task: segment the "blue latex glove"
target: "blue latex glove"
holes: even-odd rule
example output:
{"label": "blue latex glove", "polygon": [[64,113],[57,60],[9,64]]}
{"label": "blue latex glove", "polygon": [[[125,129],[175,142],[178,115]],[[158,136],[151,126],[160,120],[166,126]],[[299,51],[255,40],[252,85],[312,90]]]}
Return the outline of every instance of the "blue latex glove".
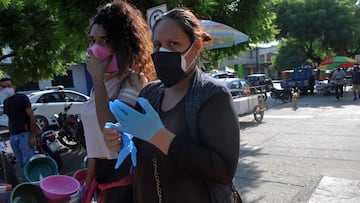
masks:
{"label": "blue latex glove", "polygon": [[132,140],[133,136],[129,134],[125,133],[121,133],[121,132],[118,127],[120,127],[110,122],[108,122],[104,124],[106,127],[111,128],[118,130],[121,134],[123,145],[120,151],[119,152],[117,161],[115,165],[115,169],[118,169],[128,155],[131,154],[132,164],[135,168],[137,163],[136,158],[137,149],[136,148],[133,141]]}
{"label": "blue latex glove", "polygon": [[139,97],[138,102],[143,109],[145,113],[141,113],[130,107],[124,103],[118,100],[112,101],[109,102],[109,106],[111,111],[116,119],[120,124],[120,126],[117,126],[120,131],[128,133],[142,140],[149,141],[161,128],[165,128],[157,112],[153,108],[149,102],[144,98]]}

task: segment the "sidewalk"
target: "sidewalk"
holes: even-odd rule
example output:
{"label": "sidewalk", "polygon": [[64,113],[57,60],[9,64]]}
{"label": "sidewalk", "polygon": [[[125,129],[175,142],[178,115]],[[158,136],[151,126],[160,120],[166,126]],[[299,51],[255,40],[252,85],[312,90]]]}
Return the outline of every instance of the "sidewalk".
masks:
{"label": "sidewalk", "polygon": [[269,109],[265,111],[263,123],[257,125],[250,116],[240,118],[241,136],[240,142],[241,148],[239,162],[235,178],[235,182],[244,202],[267,202],[271,203],[306,202],[316,203],[321,202],[360,202],[360,107],[360,100],[353,100],[352,92],[347,89],[343,101],[336,101],[335,95],[322,96],[318,95],[310,96],[301,96],[298,105],[298,110],[294,111],[290,102],[285,104],[278,100],[274,102],[271,98],[266,102]]}

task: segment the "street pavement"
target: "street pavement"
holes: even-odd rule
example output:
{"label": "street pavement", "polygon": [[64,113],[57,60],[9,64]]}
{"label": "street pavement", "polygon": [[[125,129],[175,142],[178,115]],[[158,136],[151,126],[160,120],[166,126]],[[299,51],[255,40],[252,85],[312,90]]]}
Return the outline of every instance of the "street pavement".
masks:
{"label": "street pavement", "polygon": [[297,111],[292,109],[292,104],[270,98],[266,101],[267,109],[262,123],[256,123],[251,115],[240,117],[240,157],[234,181],[244,203],[266,202],[273,203],[291,203],[300,202],[319,203],[323,202],[330,203],[351,203],[360,202],[360,100],[354,100],[350,89],[348,88],[342,101],[336,101],[335,96],[331,95],[322,96],[318,95],[303,95],[299,98]]}

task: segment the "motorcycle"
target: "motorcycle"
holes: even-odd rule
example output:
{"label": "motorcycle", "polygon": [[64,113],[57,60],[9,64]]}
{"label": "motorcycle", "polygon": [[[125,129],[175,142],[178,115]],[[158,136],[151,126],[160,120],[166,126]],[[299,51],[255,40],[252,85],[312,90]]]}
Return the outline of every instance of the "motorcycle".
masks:
{"label": "motorcycle", "polygon": [[36,147],[36,152],[42,154],[49,156],[57,163],[58,169],[59,170],[61,170],[63,166],[63,162],[61,157],[61,153],[67,151],[66,148],[62,148],[58,142],[56,138],[56,133],[54,130],[50,130],[42,131],[40,128],[36,134],[36,144],[35,149]]}
{"label": "motorcycle", "polygon": [[72,102],[70,104],[64,107],[64,111],[54,115],[54,118],[57,124],[59,129],[58,134],[58,139],[61,144],[71,149],[84,147],[86,149],[84,133],[83,126],[79,115],[66,114],[72,106]]}
{"label": "motorcycle", "polygon": [[14,164],[16,163],[16,159],[14,155],[11,153],[7,152],[7,145],[2,135],[0,138],[0,151],[1,149],[0,156],[0,182],[5,183],[11,184],[14,187],[19,183],[15,172]]}
{"label": "motorcycle", "polygon": [[273,87],[269,90],[271,90],[271,97],[275,99],[279,99],[283,101],[285,103],[290,102],[292,97],[292,93],[291,89],[277,89]]}
{"label": "motorcycle", "polygon": [[[36,142],[35,149],[36,153],[38,153],[46,155],[51,157],[57,163],[58,169],[59,170],[61,170],[63,166],[63,162],[61,157],[61,153],[66,151],[66,148],[62,148],[58,142],[57,138],[56,133],[54,130],[50,130],[50,127],[43,129],[41,128],[40,124],[36,123]],[[33,112],[36,111],[37,107],[33,108]]]}

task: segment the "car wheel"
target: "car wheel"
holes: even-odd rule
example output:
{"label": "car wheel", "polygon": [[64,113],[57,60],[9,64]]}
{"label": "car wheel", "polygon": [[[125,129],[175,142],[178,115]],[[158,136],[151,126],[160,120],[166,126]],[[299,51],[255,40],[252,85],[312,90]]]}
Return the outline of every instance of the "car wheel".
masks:
{"label": "car wheel", "polygon": [[36,122],[41,128],[42,129],[46,129],[48,126],[48,121],[45,117],[40,115],[36,115],[35,118]]}
{"label": "car wheel", "polygon": [[290,93],[284,93],[284,95],[282,97],[282,101],[285,103],[291,102],[292,96]]}

